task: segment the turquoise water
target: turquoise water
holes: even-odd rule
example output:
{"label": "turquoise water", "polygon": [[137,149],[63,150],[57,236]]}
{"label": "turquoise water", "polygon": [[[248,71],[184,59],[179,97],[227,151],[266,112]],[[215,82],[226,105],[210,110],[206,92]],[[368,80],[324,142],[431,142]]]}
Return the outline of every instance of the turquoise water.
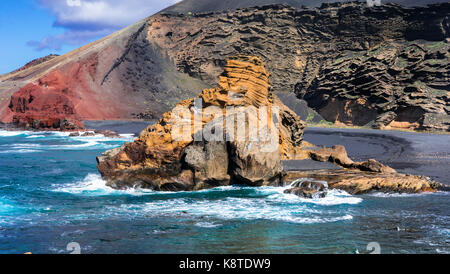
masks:
{"label": "turquoise water", "polygon": [[449,193],[409,195],[393,195],[376,193],[362,196],[353,196],[341,191],[332,191],[326,199],[307,200],[283,193],[284,188],[263,187],[255,188],[241,186],[225,187],[199,192],[161,193],[139,190],[118,191],[107,188],[97,172],[95,157],[104,151],[119,146],[124,142],[133,140],[130,135],[124,135],[120,140],[101,137],[71,137],[62,133],[7,132],[0,130],[0,253],[69,253],[66,248],[69,242],[80,243],[82,253],[358,253],[365,253],[368,242],[379,242],[382,253],[450,253],[450,220]]}

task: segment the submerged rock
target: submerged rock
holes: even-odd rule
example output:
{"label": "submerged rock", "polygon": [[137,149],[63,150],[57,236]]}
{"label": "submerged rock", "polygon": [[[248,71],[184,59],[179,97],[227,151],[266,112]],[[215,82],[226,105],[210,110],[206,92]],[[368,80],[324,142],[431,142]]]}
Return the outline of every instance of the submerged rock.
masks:
{"label": "submerged rock", "polygon": [[429,178],[422,176],[409,175],[394,173],[385,173],[367,172],[356,170],[318,170],[314,171],[299,171],[289,172],[286,178],[287,181],[300,178],[308,179],[313,178],[314,180],[327,181],[330,189],[340,189],[354,195],[364,194],[372,192],[401,193],[411,193],[434,192],[441,190],[448,190],[442,185],[433,181]]}
{"label": "submerged rock", "polygon": [[295,181],[291,184],[292,188],[290,189],[285,190],[284,193],[289,194],[293,194],[303,198],[310,198],[308,199],[317,198],[324,198],[327,196],[328,190],[328,184],[325,182],[300,179]]}
{"label": "submerged rock", "polygon": [[265,70],[263,62],[258,57],[238,56],[228,59],[223,73],[216,88],[206,89],[196,98],[186,100],[180,103],[171,112],[165,113],[163,119],[143,131],[137,140],[118,149],[106,152],[98,160],[98,169],[110,186],[116,188],[139,187],[157,190],[196,190],[239,183],[253,186],[272,185],[280,185],[285,174],[281,162],[282,158],[288,159],[294,155],[295,148],[301,144],[305,125],[296,114],[286,107],[271,91],[269,80],[269,73]]}
{"label": "submerged rock", "polygon": [[93,131],[97,134],[101,134],[108,138],[122,138],[122,136],[121,136],[116,132],[109,130],[95,130]]}

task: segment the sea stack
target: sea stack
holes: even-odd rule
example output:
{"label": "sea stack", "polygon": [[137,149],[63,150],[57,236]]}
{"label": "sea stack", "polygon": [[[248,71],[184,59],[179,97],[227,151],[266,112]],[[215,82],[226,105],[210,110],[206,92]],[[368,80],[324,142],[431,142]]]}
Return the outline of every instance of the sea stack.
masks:
{"label": "sea stack", "polygon": [[172,111],[165,113],[160,121],[144,130],[134,142],[106,152],[98,158],[98,169],[109,186],[119,189],[133,187],[170,191],[197,190],[233,184],[245,184],[253,186],[272,185],[282,185],[285,174],[281,160],[295,157],[295,151],[301,146],[303,133],[306,125],[297,115],[283,104],[271,91],[269,76],[261,59],[257,57],[240,55],[227,59],[224,71],[220,77],[217,87],[205,90],[196,97],[179,103]]}

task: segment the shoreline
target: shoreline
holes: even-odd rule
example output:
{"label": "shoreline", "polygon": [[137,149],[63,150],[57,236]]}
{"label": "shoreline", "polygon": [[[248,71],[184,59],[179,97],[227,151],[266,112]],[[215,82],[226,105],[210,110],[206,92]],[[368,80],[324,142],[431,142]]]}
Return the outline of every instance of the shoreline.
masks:
{"label": "shoreline", "polygon": [[[334,125],[329,125],[321,123],[320,124],[314,123],[307,123],[307,128],[330,129],[341,130],[339,129],[354,130],[364,130],[376,132],[400,132],[421,134],[438,135],[450,135],[450,132],[442,131],[435,131],[417,130],[397,128],[381,129],[375,129],[370,127],[358,126]],[[148,120],[138,119],[116,119],[112,120],[82,120],[82,123],[86,125],[87,124],[93,126],[86,126],[85,131],[101,129],[102,130],[112,130],[114,129],[107,128],[103,125],[118,123],[124,123],[126,122],[147,124],[150,125],[157,122],[159,119]],[[57,131],[61,131],[56,129],[37,130],[32,128],[22,128],[13,126],[11,123],[0,123],[0,130],[17,131],[32,131],[36,132]],[[71,131],[65,131],[68,132],[72,132],[81,131],[83,130],[75,130]],[[97,125],[101,125],[100,128],[96,128]]]}

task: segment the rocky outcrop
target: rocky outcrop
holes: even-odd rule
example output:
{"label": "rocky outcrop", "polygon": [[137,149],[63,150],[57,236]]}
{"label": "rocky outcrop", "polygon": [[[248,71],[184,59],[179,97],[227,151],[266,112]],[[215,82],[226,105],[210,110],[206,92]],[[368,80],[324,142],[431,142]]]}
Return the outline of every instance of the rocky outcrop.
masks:
{"label": "rocky outcrop", "polygon": [[448,191],[448,187],[433,181],[427,177],[401,174],[398,173],[393,169],[373,159],[363,162],[356,162],[349,158],[345,147],[337,145],[330,148],[322,147],[317,147],[311,144],[304,142],[301,146],[296,148],[297,153],[295,158],[300,160],[311,159],[315,161],[333,163],[343,169],[334,169],[306,171],[289,171],[285,182],[292,182],[289,189],[284,193],[295,194],[304,198],[317,198],[325,195],[320,195],[326,190],[318,188],[321,182],[328,182],[323,188],[340,189],[356,195],[372,192],[403,193],[414,193],[444,191]]}
{"label": "rocky outcrop", "polygon": [[357,170],[318,170],[314,171],[289,172],[286,178],[287,182],[302,178],[310,180],[313,179],[328,182],[329,189],[338,189],[343,190],[353,195],[364,194],[372,192],[401,193],[411,193],[434,192],[441,190],[449,191],[445,186],[433,181],[427,177],[394,173],[387,173],[365,172]]}
{"label": "rocky outcrop", "polygon": [[355,162],[348,157],[345,147],[319,148],[302,140],[305,124],[272,93],[268,73],[259,57],[240,56],[229,58],[216,88],[206,89],[195,98],[182,101],[172,111],[165,113],[163,118],[156,124],[145,129],[135,141],[104,153],[97,158],[99,171],[109,186],[120,189],[134,187],[170,191],[190,191],[234,184],[245,184],[251,186],[284,186],[286,173],[282,165],[282,160],[295,159],[311,159],[316,161],[329,162],[341,166],[342,170],[302,172],[289,172],[287,179],[294,181],[286,192],[305,198],[325,198],[328,187],[342,189],[354,194],[360,194],[375,190],[379,191],[412,192],[436,191],[440,185],[424,177],[398,174],[393,169],[373,160],[362,162]]}
{"label": "rocky outcrop", "polygon": [[326,119],[333,122],[349,125],[371,125],[375,128],[382,129],[393,129],[397,128],[406,129],[435,130],[448,131],[450,124],[450,91],[449,76],[450,45],[444,41],[429,42],[425,41],[382,41],[379,45],[357,52],[342,52],[337,59],[324,62],[315,79],[310,83],[298,83],[296,90],[297,94],[304,99]]}
{"label": "rocky outcrop", "polygon": [[64,77],[57,73],[53,73],[41,78],[37,84],[32,83],[27,85],[12,96],[9,107],[13,115],[12,123],[19,128],[38,130],[55,130],[70,131],[84,128],[75,110],[75,107],[69,96],[70,91],[64,82]]}
{"label": "rocky outcrop", "polygon": [[304,179],[298,179],[290,185],[292,188],[285,190],[284,193],[289,194],[293,194],[298,196],[302,198],[307,198],[311,199],[316,198],[323,198],[327,196],[328,190],[328,186],[327,182],[323,181],[315,181]]}
{"label": "rocky outcrop", "polygon": [[[380,128],[402,128],[422,130],[449,130],[449,58],[449,29],[447,16],[450,10],[449,3],[423,8],[408,9],[391,4],[370,8],[363,3],[326,4],[318,9],[310,10],[296,9],[280,5],[243,9],[226,13],[184,16],[164,15],[150,19],[148,36],[168,52],[178,69],[209,83],[215,78],[226,55],[237,51],[246,54],[263,56],[274,77],[274,90],[278,92],[294,90],[298,97],[304,100],[326,120],[341,125],[369,126],[373,124]],[[387,112],[392,118],[383,119]]]}
{"label": "rocky outcrop", "polygon": [[98,169],[111,187],[118,188],[138,187],[159,190],[194,190],[239,183],[253,186],[270,185],[281,185],[284,174],[281,159],[293,155],[290,150],[302,143],[302,135],[305,125],[298,116],[281,103],[271,92],[268,74],[261,59],[241,55],[228,59],[223,73],[216,88],[206,89],[196,98],[186,100],[177,105],[171,112],[165,113],[163,118],[156,124],[145,129],[136,141],[125,145],[121,148],[109,151],[98,158]]}
{"label": "rocky outcrop", "polygon": [[[29,83],[37,83],[39,79],[56,71],[64,76],[71,93],[70,98],[78,115],[84,120],[139,118],[159,118],[179,102],[197,95],[198,91],[214,86],[225,65],[227,57],[239,54],[260,56],[273,76],[273,94],[295,93],[302,101],[298,104],[288,96],[281,96],[290,107],[294,105],[305,107],[305,102],[327,120],[340,125],[373,125],[379,128],[401,128],[448,131],[449,125],[448,69],[449,51],[449,4],[445,3],[424,8],[406,8],[391,4],[369,8],[366,3],[347,3],[329,4],[313,9],[294,8],[283,5],[275,5],[234,10],[233,8],[248,5],[248,1],[206,2],[204,8],[190,10],[192,14],[157,14],[110,36],[67,54],[10,74],[0,76],[0,121],[11,122],[14,114],[8,106],[12,94]],[[195,14],[195,11],[203,11],[207,8],[227,7],[227,12]],[[306,120],[321,121],[315,112],[302,109],[312,115],[304,115]]]}
{"label": "rocky outcrop", "polygon": [[330,148],[325,148],[325,147],[318,149],[303,150],[308,153],[310,158],[316,161],[325,162],[330,162],[337,165],[347,169],[355,169],[363,171],[373,172],[380,173],[395,173],[397,172],[393,169],[380,163],[374,159],[370,159],[365,162],[355,162],[348,157],[347,152],[344,146],[337,145]]}

